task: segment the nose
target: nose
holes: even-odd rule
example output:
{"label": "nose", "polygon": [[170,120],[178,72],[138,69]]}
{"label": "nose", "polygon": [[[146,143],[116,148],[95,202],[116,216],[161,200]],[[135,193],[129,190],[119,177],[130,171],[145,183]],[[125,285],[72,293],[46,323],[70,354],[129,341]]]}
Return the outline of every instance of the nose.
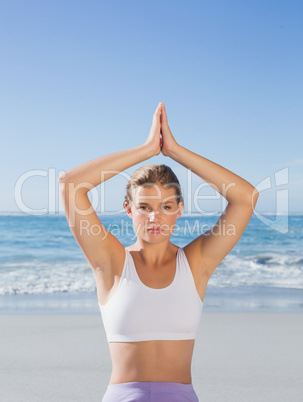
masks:
{"label": "nose", "polygon": [[150,221],[154,221],[155,219],[156,212],[154,211],[153,211],[149,213],[149,219]]}

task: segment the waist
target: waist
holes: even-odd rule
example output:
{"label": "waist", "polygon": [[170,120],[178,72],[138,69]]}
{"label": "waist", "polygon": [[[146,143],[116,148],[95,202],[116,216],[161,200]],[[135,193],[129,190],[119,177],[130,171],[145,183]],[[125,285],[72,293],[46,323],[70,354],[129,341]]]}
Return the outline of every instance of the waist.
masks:
{"label": "waist", "polygon": [[149,381],[146,382],[142,381],[139,382],[129,382],[114,384],[109,384],[107,389],[123,389],[142,390],[146,392],[152,391],[163,392],[191,392],[193,389],[193,383],[187,383],[169,382],[161,381],[157,382]]}
{"label": "waist", "polygon": [[111,377],[110,384],[114,384],[132,382],[175,382],[188,384],[192,382],[191,375],[191,366],[194,344],[194,340],[166,341],[149,341],[124,343],[120,342],[109,343],[109,345],[113,368]]}

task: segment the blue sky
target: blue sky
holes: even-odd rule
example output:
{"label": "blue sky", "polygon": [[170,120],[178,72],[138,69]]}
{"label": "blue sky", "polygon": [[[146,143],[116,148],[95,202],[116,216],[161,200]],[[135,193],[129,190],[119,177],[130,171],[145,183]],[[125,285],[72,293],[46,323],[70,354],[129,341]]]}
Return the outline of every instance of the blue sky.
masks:
{"label": "blue sky", "polygon": [[[154,111],[159,101],[165,102],[171,129],[177,141],[183,146],[227,168],[256,186],[271,180],[271,187],[261,191],[257,211],[303,211],[303,124],[302,120],[303,100],[303,5],[302,1],[259,0],[251,1],[220,0],[216,1],[42,1],[11,1],[0,3],[1,103],[1,190],[0,211],[17,211],[21,204],[32,210],[45,209],[51,213],[61,208],[56,178],[60,172],[106,154],[132,148],[144,143],[148,135]],[[127,170],[129,175],[139,166],[150,163],[165,163],[172,167],[179,177],[185,194],[185,212],[196,212],[188,197],[202,181],[196,175],[189,177],[185,168],[161,155]],[[124,197],[125,177],[115,177],[103,185],[105,211],[120,209]],[[208,200],[200,207],[205,210],[220,209],[221,200]],[[274,186],[275,174],[283,179],[279,187]],[[277,206],[277,195],[280,190],[281,198]]]}

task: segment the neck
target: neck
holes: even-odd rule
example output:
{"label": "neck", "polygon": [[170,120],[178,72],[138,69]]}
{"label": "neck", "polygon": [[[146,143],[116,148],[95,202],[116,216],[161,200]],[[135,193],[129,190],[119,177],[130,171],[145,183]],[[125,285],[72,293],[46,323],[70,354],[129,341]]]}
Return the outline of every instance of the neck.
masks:
{"label": "neck", "polygon": [[175,247],[170,241],[154,244],[149,243],[142,241],[138,241],[131,247],[135,250],[138,251],[142,259],[143,263],[150,266],[154,266],[164,264],[167,260],[171,259],[172,255],[175,254]]}

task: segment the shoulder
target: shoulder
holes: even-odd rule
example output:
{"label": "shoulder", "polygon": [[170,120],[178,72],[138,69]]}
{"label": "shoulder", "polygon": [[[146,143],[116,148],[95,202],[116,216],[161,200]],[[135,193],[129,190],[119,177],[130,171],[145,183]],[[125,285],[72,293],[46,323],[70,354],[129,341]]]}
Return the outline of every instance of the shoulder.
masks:
{"label": "shoulder", "polygon": [[191,265],[195,265],[195,262],[199,256],[198,253],[197,247],[192,243],[190,243],[183,247],[182,246],[184,253],[185,253],[187,258],[189,262],[191,261],[194,263]]}
{"label": "shoulder", "polygon": [[126,256],[127,252],[123,246],[116,249],[115,253],[110,253],[110,261],[107,266],[104,266],[104,269],[98,269],[94,270],[98,297],[99,302],[101,305],[106,303],[111,293],[114,292],[118,285],[123,269],[126,260]]}
{"label": "shoulder", "polygon": [[189,265],[194,276],[194,277],[198,277],[202,275],[203,271],[201,269],[201,254],[199,249],[196,244],[192,242],[183,247],[182,247]]}

